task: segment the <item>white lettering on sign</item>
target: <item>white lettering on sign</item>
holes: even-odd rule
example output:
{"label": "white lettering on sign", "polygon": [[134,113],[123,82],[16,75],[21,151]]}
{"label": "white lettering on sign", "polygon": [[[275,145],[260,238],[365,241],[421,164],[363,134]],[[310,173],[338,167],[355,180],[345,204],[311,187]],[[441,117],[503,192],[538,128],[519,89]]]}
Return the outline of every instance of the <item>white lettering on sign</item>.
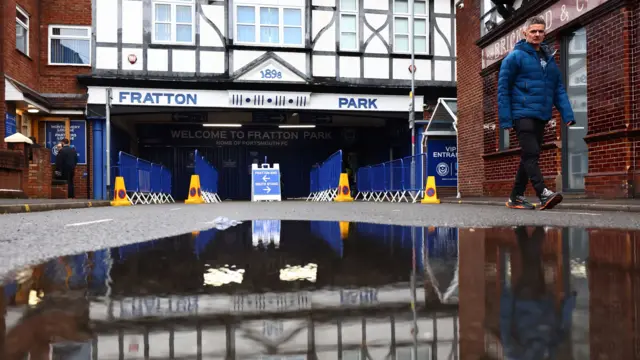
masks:
{"label": "white lettering on sign", "polygon": [[[561,0],[539,14],[538,15],[545,18],[547,34],[563,26],[569,22],[589,12],[607,2],[609,0]],[[482,68],[485,68],[499,61],[511,51],[519,40],[523,39],[523,31],[527,29],[525,24],[522,24],[515,29],[486,47],[482,49]]]}
{"label": "white lettering on sign", "polygon": [[378,289],[371,288],[369,289],[345,290],[340,290],[340,301],[341,305],[348,305],[365,306],[374,305],[379,303],[378,296]]}
{"label": "white lettering on sign", "polygon": [[446,146],[445,149],[447,151],[441,152],[433,152],[433,157],[436,158],[456,158],[457,156],[457,148],[454,146]]}
{"label": "white lettering on sign", "polygon": [[173,296],[165,298],[151,296],[143,298],[125,298],[120,301],[119,314],[114,314],[114,317],[124,319],[129,318],[153,316],[169,316],[197,314],[198,306],[198,296]]}
{"label": "white lettering on sign", "polygon": [[320,131],[316,132],[304,131],[305,132],[282,131],[245,131],[215,130],[171,130],[171,137],[174,139],[209,139],[214,141],[216,145],[223,146],[223,145],[234,146],[242,145],[259,146],[288,146],[290,140],[312,140],[327,141],[333,139],[332,133]]}
{"label": "white lettering on sign", "polygon": [[273,312],[288,311],[298,311],[312,308],[311,307],[311,298],[310,293],[304,292],[298,293],[274,294],[261,294],[239,295],[233,296],[232,301],[232,310],[238,312],[252,312],[269,311]]}

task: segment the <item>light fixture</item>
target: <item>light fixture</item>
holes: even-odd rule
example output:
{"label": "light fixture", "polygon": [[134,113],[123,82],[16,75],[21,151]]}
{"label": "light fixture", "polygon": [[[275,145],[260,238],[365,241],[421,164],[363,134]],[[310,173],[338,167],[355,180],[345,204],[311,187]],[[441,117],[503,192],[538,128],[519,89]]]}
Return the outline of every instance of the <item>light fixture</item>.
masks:
{"label": "light fixture", "polygon": [[242,127],[242,124],[233,124],[215,123],[205,123],[204,125],[203,123],[203,127]]}
{"label": "light fixture", "polygon": [[39,111],[39,109],[35,108],[29,108],[27,111],[30,113],[38,113]]}
{"label": "light fixture", "polygon": [[279,125],[279,128],[314,128],[317,126],[315,125]]}

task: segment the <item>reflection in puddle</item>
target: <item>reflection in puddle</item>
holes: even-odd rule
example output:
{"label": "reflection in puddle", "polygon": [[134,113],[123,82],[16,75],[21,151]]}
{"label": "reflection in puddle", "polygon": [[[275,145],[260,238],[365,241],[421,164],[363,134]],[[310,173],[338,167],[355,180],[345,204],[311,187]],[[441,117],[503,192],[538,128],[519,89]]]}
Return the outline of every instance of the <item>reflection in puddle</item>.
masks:
{"label": "reflection in puddle", "polygon": [[[239,223],[221,219],[214,229],[154,241],[58,258],[11,274],[12,280],[2,286],[5,315],[0,322],[7,335],[0,342],[0,353],[7,359],[73,359],[191,358],[198,359],[417,359],[443,359],[578,359],[591,358],[638,359],[638,306],[640,237],[635,233],[600,230],[525,228],[467,229],[396,226],[340,222],[302,222],[267,220]],[[416,283],[415,296],[410,284]]]}

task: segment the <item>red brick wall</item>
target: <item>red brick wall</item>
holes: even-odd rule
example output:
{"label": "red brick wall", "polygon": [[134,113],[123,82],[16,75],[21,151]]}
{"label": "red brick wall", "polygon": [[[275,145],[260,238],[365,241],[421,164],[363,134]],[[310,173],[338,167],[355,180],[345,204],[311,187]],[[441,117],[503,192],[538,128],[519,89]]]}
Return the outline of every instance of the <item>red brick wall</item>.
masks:
{"label": "red brick wall", "polygon": [[5,149],[0,149],[0,189],[15,190],[22,190],[22,181],[23,157],[21,152]]}
{"label": "red brick wall", "polygon": [[42,65],[40,68],[40,86],[39,91],[43,93],[86,93],[86,88],[79,86],[76,76],[80,74],[86,74],[91,72],[91,67],[69,66],[48,66],[48,33],[50,24],[57,25],[74,25],[91,26],[91,0],[41,0],[42,14],[42,25],[40,29],[41,47],[43,49],[40,53],[40,61]]}
{"label": "red brick wall", "polygon": [[[40,34],[38,30],[39,22],[39,9],[38,0],[2,0],[5,4],[4,21],[5,30],[4,37],[5,54],[4,59],[5,73],[15,79],[34,89],[38,89],[39,46],[40,40]],[[29,32],[29,55],[28,57],[16,49],[16,31],[15,27],[16,17],[16,5],[18,5],[27,12],[30,17]]]}
{"label": "red brick wall", "polygon": [[484,163],[482,158],[483,148],[483,116],[481,112],[483,101],[481,90],[483,86],[482,79],[479,73],[481,69],[481,51],[474,43],[480,36],[480,24],[479,17],[481,0],[464,0],[464,8],[457,10],[456,19],[457,35],[456,39],[457,59],[457,86],[459,134],[459,148],[458,154],[459,172],[458,179],[461,195],[466,196],[482,195],[483,191]]}
{"label": "red brick wall", "polygon": [[[633,115],[632,108],[637,106],[638,100],[633,98],[639,91],[632,87],[632,74],[633,55],[630,51],[637,51],[637,37],[634,33],[634,12],[626,9],[618,9],[587,25],[588,97],[589,129],[587,136],[625,131],[629,125],[633,126]],[[608,197],[627,197],[632,194],[633,176],[631,166],[633,151],[632,144],[624,139],[597,138],[588,140],[589,152],[589,173],[585,180],[588,193]]]}
{"label": "red brick wall", "polygon": [[26,194],[29,198],[51,198],[52,169],[49,165],[51,156],[48,148],[33,148],[32,151],[33,154],[32,159],[29,165],[28,180],[24,190]]}

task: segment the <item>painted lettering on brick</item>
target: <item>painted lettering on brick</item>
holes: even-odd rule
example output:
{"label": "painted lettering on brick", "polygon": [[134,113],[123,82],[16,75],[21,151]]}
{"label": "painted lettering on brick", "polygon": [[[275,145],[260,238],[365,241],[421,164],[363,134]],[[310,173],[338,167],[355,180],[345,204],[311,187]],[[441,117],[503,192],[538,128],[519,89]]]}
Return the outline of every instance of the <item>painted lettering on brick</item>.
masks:
{"label": "painted lettering on brick", "polygon": [[117,99],[120,104],[129,104],[133,105],[137,104],[144,105],[197,105],[197,94],[193,93],[176,93],[154,92],[121,91],[120,91]]}
{"label": "painted lettering on brick", "polygon": [[356,98],[340,97],[338,100],[338,108],[357,109],[378,109],[376,102],[377,102],[377,98]]}
{"label": "painted lettering on brick", "polygon": [[[544,17],[546,24],[546,32],[549,33],[563,26],[581,16],[591,11],[607,2],[609,0],[561,0],[537,15]],[[513,30],[486,47],[482,49],[482,67],[485,68],[499,61],[511,51],[519,40],[523,39],[523,31],[526,30],[525,24],[522,24]]]}

